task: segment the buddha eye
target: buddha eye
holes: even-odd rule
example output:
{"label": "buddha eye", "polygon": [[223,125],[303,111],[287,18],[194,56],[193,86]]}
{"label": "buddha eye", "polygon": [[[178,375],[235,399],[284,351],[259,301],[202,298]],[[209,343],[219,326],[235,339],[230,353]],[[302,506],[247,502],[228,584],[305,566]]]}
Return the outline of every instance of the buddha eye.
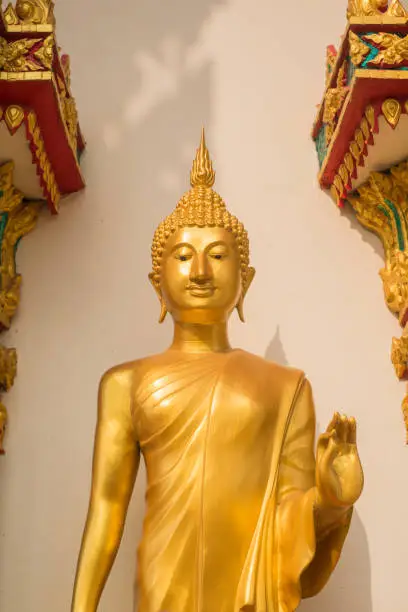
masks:
{"label": "buddha eye", "polygon": [[220,244],[214,244],[209,247],[209,248],[207,252],[209,257],[214,260],[218,261],[222,261],[228,257],[229,250],[227,246],[228,245]]}
{"label": "buddha eye", "polygon": [[225,252],[218,252],[220,251],[216,252],[210,253],[210,257],[215,260],[219,261],[223,260],[227,257],[227,253]]}
{"label": "buddha eye", "polygon": [[191,259],[192,255],[189,253],[177,253],[174,257],[180,261],[185,262]]}

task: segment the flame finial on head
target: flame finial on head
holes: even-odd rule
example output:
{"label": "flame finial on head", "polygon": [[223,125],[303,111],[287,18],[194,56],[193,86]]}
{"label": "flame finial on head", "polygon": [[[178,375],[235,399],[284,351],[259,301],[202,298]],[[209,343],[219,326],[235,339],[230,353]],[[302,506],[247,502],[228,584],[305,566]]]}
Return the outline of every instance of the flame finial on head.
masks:
{"label": "flame finial on head", "polygon": [[209,153],[206,145],[204,128],[202,128],[201,142],[194,161],[190,176],[190,181],[192,188],[200,186],[210,188],[214,185],[215,179],[215,175]]}

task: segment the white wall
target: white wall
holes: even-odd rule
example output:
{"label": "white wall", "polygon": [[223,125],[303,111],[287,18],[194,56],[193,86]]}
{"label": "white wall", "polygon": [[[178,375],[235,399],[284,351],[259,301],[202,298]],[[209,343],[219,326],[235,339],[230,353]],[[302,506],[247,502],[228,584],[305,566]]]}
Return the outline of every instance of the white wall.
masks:
{"label": "white wall", "polygon": [[[76,559],[88,501],[97,386],[100,375],[113,364],[163,349],[172,331],[157,324],[158,306],[148,283],[150,240],[156,224],[175,204],[185,188],[202,123],[207,127],[208,141],[218,173],[217,188],[250,232],[253,262],[259,272],[247,300],[247,325],[232,322],[233,343],[272,359],[304,368],[314,385],[320,430],[337,409],[356,415],[360,428],[359,442],[367,482],[339,568],[327,589],[312,603],[302,604],[302,612],[398,612],[406,608],[406,574],[408,489],[407,482],[408,458],[400,409],[404,388],[395,379],[389,356],[391,339],[400,329],[385,307],[378,272],[383,262],[381,246],[348,215],[342,215],[316,185],[317,161],[310,135],[316,107],[323,93],[325,45],[338,41],[345,25],[346,0],[297,2],[230,0],[130,0],[114,3],[107,0],[57,0],[59,42],[72,56],[74,89],[88,146],[83,168],[89,184],[86,192],[65,202],[59,218],[42,217],[37,231],[23,241],[17,262],[24,276],[23,305],[6,342],[18,348],[20,363],[16,386],[6,399],[11,415],[7,457],[0,461],[0,611],[5,612],[63,612],[69,610]],[[99,611],[130,612],[136,548],[143,508],[143,480],[141,476],[133,501],[123,545]]]}

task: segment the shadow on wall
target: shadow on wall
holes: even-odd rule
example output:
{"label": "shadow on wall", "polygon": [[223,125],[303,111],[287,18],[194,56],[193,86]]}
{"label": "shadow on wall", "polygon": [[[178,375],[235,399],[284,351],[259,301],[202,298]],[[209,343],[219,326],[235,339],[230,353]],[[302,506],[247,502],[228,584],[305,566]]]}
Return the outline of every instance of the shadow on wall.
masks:
{"label": "shadow on wall", "polygon": [[342,217],[348,220],[351,229],[359,233],[361,237],[363,242],[367,243],[375,253],[379,255],[384,260],[384,250],[380,238],[373,233],[363,227],[357,219],[356,215],[354,211],[351,206],[347,203],[345,207],[342,211]]}
{"label": "shadow on wall", "polygon": [[358,514],[354,512],[351,528],[343,550],[343,554],[331,579],[326,587],[318,597],[303,601],[299,609],[303,612],[372,612],[371,577],[371,571],[368,542],[365,530]]}
{"label": "shadow on wall", "polygon": [[[88,144],[82,167],[87,178],[86,207],[81,207],[81,218],[71,221],[85,225],[92,239],[93,248],[102,251],[89,262],[78,256],[79,274],[87,274],[87,265],[94,265],[82,283],[83,299],[92,298],[98,309],[100,302],[94,298],[95,282],[98,276],[101,288],[104,283],[104,267],[102,263],[106,250],[111,252],[118,266],[125,261],[129,277],[138,287],[137,305],[118,299],[123,293],[123,274],[115,274],[110,280],[112,319],[107,321],[105,312],[99,317],[112,332],[105,340],[111,344],[123,328],[123,320],[134,321],[135,309],[148,315],[142,323],[134,324],[132,338],[133,353],[123,353],[115,358],[122,361],[142,356],[134,353],[134,347],[148,346],[151,353],[161,350],[166,342],[162,327],[155,325],[159,309],[147,280],[150,269],[150,247],[154,229],[163,218],[173,210],[183,192],[189,187],[188,177],[195,150],[198,145],[202,125],[208,126],[211,132],[211,57],[202,41],[202,32],[225,4],[225,0],[175,1],[145,0],[122,3],[117,7],[108,0],[87,0],[86,15],[78,19],[78,13],[69,2],[56,4],[59,41],[72,57],[73,87],[77,100],[83,130]],[[104,231],[95,232],[95,223],[104,224]],[[80,206],[81,198],[72,201],[72,210]],[[151,317],[153,303],[157,310]],[[75,45],[71,37],[75,31]],[[112,314],[121,311],[121,317]],[[71,261],[72,270],[77,266]]]}
{"label": "shadow on wall", "polygon": [[[371,575],[369,551],[366,532],[358,515],[355,511],[349,534],[344,547],[340,561],[328,584],[319,596],[310,600],[303,601],[300,607],[301,612],[372,612],[371,581]],[[269,361],[273,361],[285,366],[289,365],[281,338],[279,325],[275,334],[268,346],[264,357]],[[321,434],[319,424],[317,435]]]}
{"label": "shadow on wall", "polygon": [[280,329],[279,325],[278,325],[274,336],[270,342],[266,350],[265,355],[265,360],[275,362],[283,366],[287,366],[289,365],[281,338],[280,333]]}

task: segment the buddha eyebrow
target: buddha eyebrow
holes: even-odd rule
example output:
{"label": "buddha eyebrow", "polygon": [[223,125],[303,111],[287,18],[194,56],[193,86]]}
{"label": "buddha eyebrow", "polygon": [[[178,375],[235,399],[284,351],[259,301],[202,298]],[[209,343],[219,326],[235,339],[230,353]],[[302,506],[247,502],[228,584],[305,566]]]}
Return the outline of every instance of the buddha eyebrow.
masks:
{"label": "buddha eyebrow", "polygon": [[178,250],[182,248],[187,248],[192,250],[195,251],[194,247],[191,244],[187,243],[178,243],[171,249],[171,253],[173,253]]}
{"label": "buddha eyebrow", "polygon": [[225,242],[221,240],[212,243],[205,248],[205,251],[208,251],[213,248],[219,246],[225,247],[227,249],[229,248],[228,244]]}

